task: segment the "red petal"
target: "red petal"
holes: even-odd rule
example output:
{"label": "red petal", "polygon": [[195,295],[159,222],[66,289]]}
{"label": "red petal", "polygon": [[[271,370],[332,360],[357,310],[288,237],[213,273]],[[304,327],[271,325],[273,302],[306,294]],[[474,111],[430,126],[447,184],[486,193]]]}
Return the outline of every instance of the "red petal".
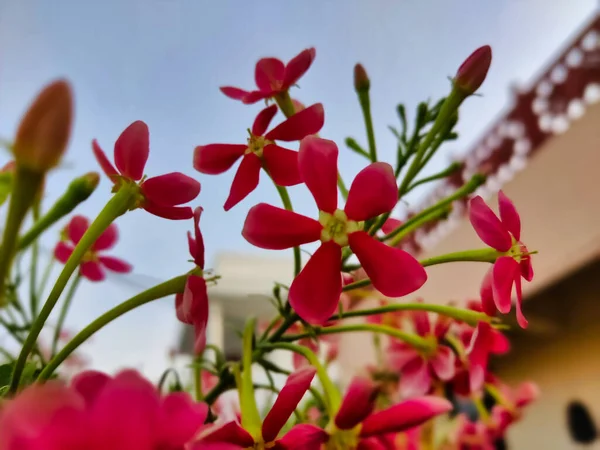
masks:
{"label": "red petal", "polygon": [[431,332],[431,324],[429,316],[426,311],[420,311],[416,310],[411,312],[411,318],[412,316],[414,326],[417,333],[422,336],[428,336]]}
{"label": "red petal", "polygon": [[112,180],[114,176],[118,176],[119,174],[112,164],[106,156],[106,155],[99,145],[95,138],[92,142],[92,147],[94,155],[97,161],[101,167],[104,173]]}
{"label": "red petal", "polygon": [[[532,264],[532,259],[530,255],[522,257],[520,262],[520,266],[521,276],[528,282],[532,280],[534,275]],[[527,248],[523,245],[521,245],[521,252],[528,252]]]}
{"label": "red petal", "polygon": [[483,387],[491,345],[493,338],[491,325],[485,322],[479,322],[472,336],[470,345],[467,351],[469,362],[469,380],[471,392],[478,392]]}
{"label": "red petal", "polygon": [[522,295],[521,280],[521,276],[519,272],[516,272],[514,280],[516,289],[516,313],[517,321],[520,327],[524,329],[528,327],[528,322],[524,315],[522,311]]}
{"label": "red petal", "polygon": [[202,355],[206,347],[206,329],[207,323],[194,323],[194,353],[197,355]]}
{"label": "red petal", "polygon": [[518,263],[510,256],[504,256],[497,259],[493,266],[492,282],[493,294],[494,300],[497,308],[501,313],[505,314],[510,311],[512,302],[512,288],[516,275],[520,276],[520,268]]}
{"label": "red petal", "polygon": [[280,186],[292,186],[302,182],[299,172],[298,165],[298,152],[290,150],[274,145],[268,145],[263,150],[263,156],[266,167],[274,182]]}
{"label": "red petal", "polygon": [[526,406],[538,398],[540,394],[540,390],[538,386],[534,383],[530,382],[523,382],[519,387],[515,396],[515,407],[520,408]]}
{"label": "red petal", "polygon": [[260,111],[255,120],[253,124],[251,132],[255,136],[263,136],[268,128],[270,123],[277,112],[278,108],[276,104],[274,104]]}
{"label": "red petal", "polygon": [[187,280],[184,291],[179,297],[176,302],[176,308],[177,318],[184,323],[191,324],[207,322],[208,314],[208,302],[207,289],[205,280],[201,277],[190,275]]}
{"label": "red petal", "polygon": [[272,90],[265,91],[259,90],[257,91],[252,91],[247,94],[241,101],[245,104],[252,104],[264,99],[269,98],[275,95],[277,93]]}
{"label": "red petal", "polygon": [[75,215],[71,220],[68,225],[67,232],[70,240],[75,244],[79,243],[80,240],[87,230],[89,226],[89,222],[87,218],[80,215]]}
{"label": "red petal", "polygon": [[312,136],[308,136],[301,140],[298,159],[300,175],[315,199],[319,210],[332,213],[337,209],[337,169],[338,149],[336,145],[333,141],[323,139]]}
{"label": "red petal", "polygon": [[390,212],[395,206],[398,200],[398,189],[393,169],[388,163],[377,162],[369,165],[359,172],[355,178],[350,188],[346,205],[344,209],[349,219],[357,221],[363,221],[377,216],[383,213]]}
{"label": "red petal", "polygon": [[179,172],[174,172],[150,178],[143,182],[141,186],[141,190],[145,197],[155,204],[163,206],[174,206],[186,203],[196,198],[200,192],[200,183],[193,179]]}
{"label": "red petal", "polygon": [[80,269],[81,275],[91,281],[96,282],[105,280],[105,275],[99,263],[94,261],[89,261],[81,263]]}
{"label": "red petal", "polygon": [[107,250],[113,247],[116,243],[118,239],[118,230],[116,224],[112,223],[100,236],[93,245],[91,249],[98,251]]}
{"label": "red petal", "polygon": [[439,379],[445,381],[451,380],[455,374],[455,354],[450,348],[444,345],[439,345],[435,356],[430,361],[431,366]]}
{"label": "red petal", "polygon": [[115,163],[117,168],[122,175],[136,181],[140,180],[143,177],[145,165],[149,155],[149,131],[147,125],[141,121],[136,121],[127,127],[120,135],[115,144],[114,153]]}
{"label": "red petal", "polygon": [[202,269],[204,268],[205,260],[205,248],[202,233],[201,233],[199,224],[200,222],[200,217],[203,211],[203,207],[197,207],[194,211],[194,238],[192,238],[191,233],[188,232],[188,240],[189,250],[190,254],[194,259],[195,264]]}
{"label": "red petal", "polygon": [[506,229],[517,239],[515,240],[520,240],[521,226],[520,217],[514,205],[510,199],[500,190],[498,194],[499,207],[499,211],[501,220]]}
{"label": "red petal", "polygon": [[244,153],[247,148],[247,145],[237,144],[208,144],[210,145],[199,146],[194,149],[194,159],[193,164],[195,169],[202,173],[213,175],[222,173],[228,170]]}
{"label": "red petal", "polygon": [[224,94],[228,97],[237,100],[243,100],[249,93],[249,92],[236,87],[226,86],[224,86],[219,88],[223,94]]}
{"label": "red petal", "polygon": [[494,354],[503,354],[507,353],[510,349],[510,341],[502,332],[493,329],[492,332],[493,340],[491,345],[490,352]]}
{"label": "red petal", "polygon": [[476,196],[470,200],[469,217],[472,225],[477,234],[483,242],[495,249],[502,252],[508,251],[512,246],[512,239],[507,229],[480,196]]}
{"label": "red petal", "polygon": [[399,297],[412,293],[421,287],[427,279],[427,275],[424,269],[416,259],[408,253],[400,249],[390,247],[362,231],[349,234],[349,245],[359,260],[372,282],[373,286],[383,294],[392,297]]}
{"label": "red petal", "polygon": [[422,361],[422,358],[418,352],[412,347],[407,344],[393,340],[391,343],[387,353],[387,357],[390,367],[399,372],[402,372],[405,367],[417,359]]}
{"label": "red petal", "polygon": [[191,441],[201,427],[204,423],[208,415],[208,405],[205,403],[196,403],[187,392],[173,392],[163,398],[160,410],[160,418],[158,424],[159,443],[157,448],[182,449],[187,442]]}
{"label": "red petal", "polygon": [[313,255],[300,273],[293,281],[289,293],[289,302],[293,308],[303,320],[314,325],[320,325],[325,324],[337,308],[342,288],[342,283],[340,271],[341,265],[341,250],[340,246],[331,241],[322,244]]}
{"label": "red petal", "polygon": [[403,397],[409,398],[410,397],[420,396],[428,393],[431,388],[431,376],[429,370],[429,365],[427,361],[421,357],[412,360],[404,367],[401,373],[400,386],[400,391]]}
{"label": "red petal", "polygon": [[316,55],[316,51],[315,48],[310,48],[304,50],[295,57],[289,61],[285,67],[283,82],[283,87],[288,88],[296,83],[298,79],[302,77],[310,67]]}
{"label": "red petal", "polygon": [[494,301],[494,297],[492,284],[493,276],[493,266],[491,266],[484,277],[482,284],[480,288],[480,294],[482,302],[482,307],[483,311],[489,316],[493,317],[496,313],[497,309],[496,305]]}
{"label": "red petal", "polygon": [[262,435],[265,442],[270,442],[276,439],[277,436],[293,412],[308,389],[315,375],[316,371],[312,366],[308,366],[293,373],[289,376],[284,386],[263,422],[262,429]]}
{"label": "red petal", "polygon": [[283,62],[276,58],[262,58],[257,62],[255,70],[255,80],[256,84],[261,91],[270,91],[280,84],[283,80],[285,68]]}
{"label": "red petal", "polygon": [[115,272],[122,273],[128,273],[132,271],[132,266],[128,263],[118,258],[114,257],[100,256],[99,261],[108,269]]}
{"label": "red petal", "polygon": [[322,429],[314,425],[308,424],[300,424],[295,426],[278,441],[288,450],[321,450],[321,446],[326,443],[329,438],[329,434]]}
{"label": "red petal", "polygon": [[159,217],[171,220],[185,220],[189,219],[193,217],[193,212],[191,207],[181,207],[167,206],[157,205],[147,200],[143,206],[143,208],[150,213]]}
{"label": "red petal", "polygon": [[244,156],[232,183],[229,195],[224,205],[225,212],[229,210],[241,201],[255,189],[258,185],[261,166],[261,162],[256,154],[251,153]]}
{"label": "red petal", "polygon": [[316,241],[320,239],[322,227],[316,220],[303,216],[294,212],[275,207],[264,203],[260,203],[250,209],[246,218],[242,232],[243,237],[251,244],[261,248],[275,250],[285,249]]}
{"label": "red petal", "polygon": [[67,262],[73,251],[74,247],[62,241],[57,243],[54,252],[54,257],[63,264]]}
{"label": "red petal", "polygon": [[435,396],[426,396],[405,401],[370,416],[364,421],[361,429],[360,436],[365,437],[380,435],[385,433],[400,432],[419,425],[441,414],[451,411],[453,407],[449,401]]}
{"label": "red petal", "polygon": [[[228,443],[237,445],[243,448],[253,448],[254,444],[254,440],[250,434],[234,421],[231,421],[219,426],[217,426],[209,433],[202,437],[200,442],[215,443],[217,442],[222,443]],[[204,449],[201,444],[197,449]]]}
{"label": "red petal", "polygon": [[92,405],[99,394],[111,379],[111,377],[101,372],[92,370],[88,370],[75,375],[71,382],[71,387],[85,399],[88,408]]}
{"label": "red petal", "polygon": [[388,218],[385,222],[381,228],[381,229],[385,235],[389,234],[400,226],[401,226],[403,222],[397,219],[393,218]]}
{"label": "red petal", "polygon": [[352,429],[372,413],[375,406],[375,402],[378,392],[378,386],[370,379],[362,377],[354,377],[351,382],[344,397],[341,405],[335,417],[335,424],[339,429],[346,430]]}
{"label": "red petal", "polygon": [[295,141],[303,139],[304,137],[318,133],[321,129],[324,123],[324,112],[322,104],[317,103],[295,114],[280,124],[264,136],[270,140]]}

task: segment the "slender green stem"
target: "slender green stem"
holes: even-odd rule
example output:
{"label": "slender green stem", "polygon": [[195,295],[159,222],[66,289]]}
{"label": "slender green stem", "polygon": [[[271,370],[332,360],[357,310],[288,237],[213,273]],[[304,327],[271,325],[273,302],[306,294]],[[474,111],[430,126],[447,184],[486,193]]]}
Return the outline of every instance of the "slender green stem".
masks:
{"label": "slender green stem", "polygon": [[66,359],[82,344],[90,337],[105,326],[128,312],[142,305],[183,291],[189,274],[185,274],[171,279],[142,292],[120,304],[103,314],[92,322],[71,339],[48,363],[39,375],[39,380],[47,380],[61,363]]}
{"label": "slender green stem", "polygon": [[338,171],[337,180],[337,184],[341,194],[345,201],[346,200],[347,200],[349,192],[340,173]]}
{"label": "slender green stem", "polygon": [[[293,211],[293,208],[289,194],[286,188],[281,186],[275,185],[280,195],[284,208],[289,211]],[[296,276],[300,273],[302,266],[301,258],[300,247],[293,247],[294,259],[294,276]]]}
{"label": "slender green stem", "polygon": [[[37,296],[40,297],[43,295],[51,273],[55,263],[54,255],[50,255],[49,259],[43,274],[39,285],[37,291]],[[37,317],[37,306],[36,311],[31,317]]]}
{"label": "slender green stem", "polygon": [[279,108],[287,118],[288,118],[294,115],[296,111],[289,93],[287,91],[277,94],[274,98]]}
{"label": "slender green stem", "polygon": [[253,388],[252,372],[253,354],[253,344],[256,321],[255,319],[249,319],[246,324],[243,336],[243,343],[242,362],[243,366],[241,374],[240,404],[242,419],[242,427],[246,430],[256,439],[260,439],[261,431],[261,421],[257,404]]}
{"label": "slender green stem", "polygon": [[461,163],[457,162],[454,162],[447,168],[439,172],[428,177],[423,178],[411,184],[407,189],[407,193],[411,191],[420,185],[425,184],[437,180],[445,178],[451,175],[461,168]]}
{"label": "slender green stem", "polygon": [[369,286],[371,284],[371,280],[369,279],[363,279],[348,284],[344,286],[343,285],[342,291],[349,291],[363,287]]}
{"label": "slender green stem", "polygon": [[[29,282],[30,306],[31,317],[34,318],[37,313],[37,305],[38,301],[37,290],[37,274],[39,250],[39,245],[37,241],[34,240],[31,251],[30,274]],[[40,207],[39,196],[38,201],[34,202],[32,209],[34,224],[39,221],[40,211]]]}
{"label": "slender green stem", "polygon": [[361,108],[365,124],[369,150],[369,157],[372,163],[377,161],[377,154],[374,130],[373,125],[371,112],[369,90],[362,90],[358,92],[359,101]]}
{"label": "slender green stem", "polygon": [[477,249],[451,253],[440,255],[425,259],[420,261],[421,265],[424,267],[451,262],[484,262],[493,263],[502,254],[494,249],[486,248],[484,249]]}
{"label": "slender green stem", "polygon": [[[389,245],[396,246],[407,236],[417,229],[424,225],[424,224],[438,220],[446,216],[451,212],[451,205],[446,205],[426,215],[418,214],[401,225],[400,226],[401,230],[389,241]],[[379,240],[385,241],[385,236]],[[392,233],[396,232],[396,228]]]}
{"label": "slender green stem", "polygon": [[68,311],[70,307],[76,291],[80,283],[82,277],[79,271],[71,283],[63,304],[55,327],[51,350],[51,356],[55,355],[62,330]]}
{"label": "slender green stem", "polygon": [[195,394],[195,398],[197,402],[201,401],[203,396],[202,387],[202,368],[200,364],[196,365],[194,365],[193,370],[194,382]]}

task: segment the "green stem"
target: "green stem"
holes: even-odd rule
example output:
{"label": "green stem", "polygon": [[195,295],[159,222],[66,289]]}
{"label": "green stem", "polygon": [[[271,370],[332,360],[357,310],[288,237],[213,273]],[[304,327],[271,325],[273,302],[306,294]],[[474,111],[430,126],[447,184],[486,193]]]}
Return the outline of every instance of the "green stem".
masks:
{"label": "green stem", "polygon": [[407,193],[411,191],[420,185],[431,182],[436,180],[445,178],[451,175],[461,168],[462,164],[458,162],[454,162],[446,169],[428,177],[423,178],[411,184],[407,189]]}
{"label": "green stem", "polygon": [[483,262],[494,263],[498,257],[503,255],[496,250],[489,248],[479,249],[456,252],[440,255],[425,259],[420,261],[421,266],[426,267],[451,262]]}
{"label": "green stem", "polygon": [[199,402],[201,401],[203,396],[202,389],[202,368],[200,364],[196,364],[198,365],[194,365],[193,370],[194,381],[195,395],[195,399],[198,403]]}
{"label": "green stem", "polygon": [[360,90],[358,93],[359,102],[361,107],[365,124],[369,150],[369,157],[372,163],[377,161],[377,154],[375,138],[372,119],[371,112],[369,90]]}
{"label": "green stem", "polygon": [[285,92],[281,92],[274,97],[275,100],[279,108],[287,118],[288,118],[294,115],[296,111],[290,96],[286,90]]}
{"label": "green stem", "polygon": [[[451,209],[450,205],[446,205],[426,215],[418,214],[404,223],[399,228],[400,230],[389,243],[390,246],[396,246],[407,236],[420,227],[427,223],[435,221],[447,216],[450,213]],[[399,229],[395,229],[391,234],[397,231]],[[380,239],[384,242],[385,237]]]}
{"label": "green stem", "polygon": [[370,279],[363,279],[348,284],[344,286],[343,285],[342,291],[348,291],[368,286],[372,283]]}
{"label": "green stem", "polygon": [[[39,246],[37,241],[35,241],[32,246],[31,255],[29,286],[30,293],[30,307],[31,317],[35,318],[37,314],[37,305],[38,301],[37,288],[37,274],[39,250]],[[39,221],[40,211],[40,204],[39,199],[34,204],[32,209],[34,224]]]}
{"label": "green stem", "polygon": [[92,322],[71,339],[48,363],[41,372],[38,378],[40,380],[47,380],[61,363],[66,359],[82,344],[90,337],[105,326],[126,313],[142,305],[183,291],[189,274],[185,274],[171,279],[142,292],[120,304],[103,314]]}
{"label": "green stem", "polygon": [[[42,296],[44,292],[55,262],[54,256],[52,254],[49,259],[45,269],[39,286],[37,290],[37,296],[40,297]],[[37,317],[37,307],[36,312],[31,317]]]}
{"label": "green stem", "polygon": [[349,192],[340,173],[338,170],[337,180],[337,184],[341,194],[344,200],[347,200]]}
{"label": "green stem", "polygon": [[[286,188],[281,186],[275,185],[280,195],[284,208],[289,211],[293,211],[293,208],[289,194]],[[300,273],[302,266],[301,258],[300,247],[293,247],[294,261],[294,276],[296,276]]]}
{"label": "green stem", "polygon": [[51,355],[55,355],[60,337],[61,332],[69,309],[73,299],[82,277],[79,271],[73,280],[69,289],[66,296],[63,304],[55,327],[51,350]]}
{"label": "green stem", "polygon": [[243,345],[242,362],[243,366],[241,374],[240,405],[242,420],[242,427],[246,430],[255,438],[255,441],[261,437],[261,421],[254,393],[252,375],[253,349],[253,344],[256,321],[255,319],[249,319],[246,324],[243,336]]}

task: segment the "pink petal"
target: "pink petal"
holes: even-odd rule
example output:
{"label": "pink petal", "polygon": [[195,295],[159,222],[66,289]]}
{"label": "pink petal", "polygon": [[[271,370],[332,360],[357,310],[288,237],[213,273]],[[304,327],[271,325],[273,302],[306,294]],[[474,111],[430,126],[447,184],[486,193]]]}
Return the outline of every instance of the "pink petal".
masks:
{"label": "pink petal", "polygon": [[87,230],[89,226],[89,222],[87,218],[80,215],[75,215],[71,220],[68,225],[67,232],[70,240],[75,244],[79,243],[80,240]]}
{"label": "pink petal", "polygon": [[395,206],[398,200],[398,189],[393,169],[388,163],[377,162],[369,165],[358,173],[353,182],[349,191],[348,199],[344,209],[349,219],[357,221],[363,221],[377,216],[383,213],[390,212]]}
{"label": "pink petal", "polygon": [[74,247],[62,241],[57,243],[54,252],[54,257],[63,264],[67,262],[73,251]]}
{"label": "pink petal", "polygon": [[250,209],[246,218],[242,232],[243,237],[250,243],[260,248],[275,250],[286,249],[319,240],[322,228],[321,224],[317,221],[294,212],[275,207],[264,203],[260,203]]}
{"label": "pink petal", "polygon": [[102,256],[98,257],[100,263],[110,270],[114,272],[121,273],[128,273],[132,271],[133,267],[128,263],[118,258],[114,257]]}
{"label": "pink petal", "polygon": [[270,140],[295,141],[303,139],[304,137],[318,133],[321,129],[324,123],[324,110],[322,104],[317,103],[295,114],[287,119],[265,135],[265,138]]}
{"label": "pink petal", "polygon": [[512,287],[515,280],[516,276],[520,277],[520,271],[519,264],[510,256],[504,256],[497,259],[493,266],[492,281],[493,296],[497,308],[501,313],[505,314],[510,311],[512,302]]}
{"label": "pink petal", "polygon": [[257,62],[255,70],[255,80],[256,84],[261,91],[269,91],[280,85],[283,80],[285,68],[283,62],[275,58],[262,58]]}
{"label": "pink petal", "polygon": [[237,100],[243,100],[244,97],[248,95],[249,92],[236,87],[226,86],[224,86],[219,88],[223,94],[230,98]]}
{"label": "pink petal", "polygon": [[455,354],[450,348],[444,345],[439,345],[435,356],[430,360],[430,364],[435,373],[440,380],[447,381],[451,380],[455,374]]}
{"label": "pink petal", "polygon": [[393,218],[388,218],[385,222],[381,228],[381,229],[385,235],[389,234],[400,226],[401,226],[403,222],[397,219]]}
{"label": "pink petal", "polygon": [[276,439],[277,436],[298,405],[301,400],[308,389],[315,375],[316,371],[312,366],[308,366],[293,373],[289,376],[284,386],[263,422],[262,429],[262,435],[265,442],[270,442]]}
{"label": "pink petal", "polygon": [[501,220],[504,226],[515,238],[518,242],[520,240],[521,228],[520,216],[511,200],[500,190],[498,194],[499,210]]}
{"label": "pink petal", "polygon": [[80,373],[73,377],[71,384],[72,388],[82,396],[85,400],[88,408],[94,403],[97,397],[111,379],[111,377],[101,372],[92,370],[88,370]]}
{"label": "pink petal", "polygon": [[396,344],[397,341],[392,341],[387,353],[387,359],[388,363],[395,371],[402,372],[407,365],[414,365],[413,361],[418,360],[422,360],[421,356],[414,348],[403,342]]}
{"label": "pink petal", "polygon": [[333,141],[323,139],[312,136],[308,136],[301,140],[298,159],[300,173],[303,180],[315,199],[319,210],[330,213],[333,213],[337,208],[337,169],[338,149],[336,145]]}
{"label": "pink petal", "polygon": [[143,206],[143,209],[156,216],[167,219],[172,220],[185,220],[189,219],[193,217],[193,211],[191,207],[165,206],[155,204],[150,201],[146,200]]}
{"label": "pink petal", "polygon": [[497,309],[494,299],[493,289],[492,285],[493,281],[493,270],[494,266],[492,265],[485,275],[480,288],[481,303],[483,311],[489,316],[493,317],[496,313]]}
{"label": "pink petal", "polygon": [[[201,442],[205,442],[209,443],[214,442],[228,443],[241,446],[243,448],[254,448],[254,440],[250,434],[245,430],[235,421],[231,421],[222,425],[216,426],[213,430],[202,437]],[[204,447],[200,446],[197,450],[200,450]]]}
{"label": "pink petal", "polygon": [[96,282],[102,281],[106,278],[103,270],[98,262],[92,261],[88,261],[81,264],[80,269],[81,275],[91,281]]}
{"label": "pink petal", "polygon": [[278,441],[288,450],[321,450],[321,446],[327,442],[329,438],[328,433],[316,426],[309,424],[300,424],[295,426]]}
{"label": "pink petal", "polygon": [[469,363],[469,382],[471,392],[477,392],[481,390],[484,384],[490,350],[493,337],[491,325],[485,322],[479,322],[472,336],[470,345],[467,351]]}
{"label": "pink petal", "polygon": [[259,90],[255,91],[251,91],[242,99],[242,103],[247,104],[252,104],[257,102],[271,97],[276,94],[276,90],[268,90],[266,91]]}
{"label": "pink petal", "polygon": [[263,150],[263,156],[266,167],[274,182],[280,186],[292,186],[302,182],[299,172],[298,165],[298,152],[290,150],[274,145],[268,145]]}
{"label": "pink petal", "polygon": [[349,234],[349,245],[359,260],[372,282],[373,286],[383,294],[392,297],[399,297],[412,293],[421,287],[427,279],[427,275],[424,269],[416,259],[408,253],[400,249],[390,247],[362,231]]}
{"label": "pink petal", "polygon": [[522,311],[522,292],[520,272],[519,274],[517,271],[514,281],[516,289],[516,315],[517,321],[520,327],[524,329],[528,327],[528,322],[524,315]]}
{"label": "pink petal", "polygon": [[112,248],[116,243],[118,239],[118,230],[116,224],[112,223],[100,236],[93,245],[92,248],[93,250],[98,251],[106,250]]}
{"label": "pink petal", "polygon": [[365,438],[367,439],[362,438],[358,443],[356,450],[393,450],[396,448],[394,442],[394,437],[388,440],[392,442],[384,441],[383,442],[384,436],[379,437]]}
{"label": "pink petal", "polygon": [[540,390],[538,386],[534,383],[530,382],[523,382],[519,387],[516,394],[515,405],[519,408],[526,406],[537,399],[540,394]]}
{"label": "pink petal", "polygon": [[399,386],[402,396],[407,398],[419,396],[426,394],[431,390],[431,376],[429,372],[429,363],[421,357],[414,359],[405,366],[402,371]]}
{"label": "pink petal", "polygon": [[431,332],[431,324],[429,316],[427,312],[423,311],[416,310],[411,312],[411,318],[412,316],[414,326],[417,333],[422,336],[428,336]]}
{"label": "pink petal", "polygon": [[283,87],[288,88],[296,83],[310,67],[315,58],[316,54],[315,48],[310,48],[304,50],[286,64],[284,72]]}
{"label": "pink petal", "polygon": [[491,345],[490,352],[494,354],[503,354],[507,353],[510,349],[510,340],[501,332],[497,330],[492,330],[492,334],[493,338]]}
{"label": "pink petal", "polygon": [[289,302],[293,308],[303,320],[313,325],[320,325],[325,324],[337,308],[342,288],[342,283],[340,271],[341,265],[341,250],[340,246],[331,241],[322,244],[313,255],[300,273],[293,281],[289,293]]}
{"label": "pink petal", "polygon": [[[528,282],[532,280],[534,275],[532,264],[532,260],[531,256],[521,257],[520,266],[521,276]],[[521,251],[528,252],[527,248],[525,246],[521,246]]]}
{"label": "pink petal", "polygon": [[120,135],[115,144],[114,153],[115,163],[117,168],[122,175],[136,181],[140,180],[144,174],[144,170],[149,154],[149,131],[147,125],[141,121],[136,121],[127,127]]}
{"label": "pink petal", "polygon": [[361,437],[366,437],[380,435],[387,433],[404,431],[421,424],[441,414],[451,411],[453,407],[449,401],[435,396],[426,396],[405,401],[380,412],[371,415],[363,422],[360,434]]}
{"label": "pink petal", "polygon": [[187,280],[183,294],[176,297],[176,308],[177,318],[184,323],[191,324],[199,322],[206,322],[208,317],[208,301],[206,283],[203,278],[194,275],[190,275]]}
{"label": "pink petal", "polygon": [[244,153],[248,146],[241,144],[208,144],[210,145],[197,146],[194,151],[193,165],[196,170],[202,173],[213,175],[222,173],[228,170]]}
{"label": "pink petal", "polygon": [[495,249],[502,252],[508,251],[512,246],[512,239],[507,229],[480,196],[476,196],[470,200],[469,217],[472,225],[477,234],[483,242]]}
{"label": "pink petal", "polygon": [[200,183],[193,179],[179,172],[173,172],[147,179],[142,183],[141,188],[143,195],[154,204],[165,206],[174,206],[186,203],[196,198],[200,192]]}
{"label": "pink petal", "polygon": [[259,177],[261,166],[261,162],[257,155],[253,153],[251,153],[244,156],[233,180],[229,195],[224,205],[225,211],[229,211],[234,206],[244,199],[248,195],[257,187],[259,181]]}
{"label": "pink petal", "polygon": [[378,387],[371,379],[363,377],[354,377],[351,382],[344,397],[341,405],[335,417],[335,424],[337,428],[344,430],[348,430],[353,428],[361,422],[373,412],[378,392]]}
{"label": "pink petal", "polygon": [[161,412],[161,417],[159,421],[159,447],[166,448],[181,448],[193,438],[197,432],[203,425],[208,415],[208,405],[204,403],[195,403],[187,392],[175,392],[168,395],[162,399]]}
{"label": "pink petal", "polygon": [[198,268],[204,269],[205,259],[205,249],[203,237],[199,225],[200,221],[200,217],[203,211],[203,207],[197,207],[194,211],[194,238],[188,231],[188,244],[190,255],[194,258],[194,262]]}
{"label": "pink petal", "polygon": [[251,131],[254,136],[263,136],[268,128],[273,118],[276,114],[278,110],[277,104],[274,104],[262,110],[261,110],[255,119]]}
{"label": "pink petal", "polygon": [[105,174],[106,174],[112,181],[114,177],[119,175],[119,174],[112,164],[106,156],[106,155],[99,145],[95,138],[92,142],[92,147],[94,155],[97,161]]}

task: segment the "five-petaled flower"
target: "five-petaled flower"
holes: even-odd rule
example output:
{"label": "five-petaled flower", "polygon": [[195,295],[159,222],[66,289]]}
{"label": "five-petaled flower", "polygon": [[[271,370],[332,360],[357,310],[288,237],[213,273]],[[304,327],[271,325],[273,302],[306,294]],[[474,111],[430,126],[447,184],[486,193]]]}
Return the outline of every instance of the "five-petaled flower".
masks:
{"label": "five-petaled flower", "polygon": [[200,191],[200,184],[195,180],[179,172],[174,172],[146,179],[144,175],[144,170],[149,154],[149,131],[147,125],[141,121],[136,121],[127,127],[121,134],[115,143],[114,150],[114,159],[116,167],[110,162],[96,140],[92,142],[93,152],[103,170],[115,185],[114,190],[118,190],[123,184],[139,184],[139,197],[131,209],[140,207],[157,216],[173,220],[190,219],[193,215],[192,209],[188,206],[177,206],[191,201],[197,197]]}
{"label": "five-petaled flower", "polygon": [[251,104],[263,99],[267,99],[286,92],[292,86],[301,78],[311,65],[316,55],[315,48],[309,48],[304,50],[286,64],[276,58],[262,58],[257,62],[255,70],[255,81],[258,89],[253,91],[248,91],[235,87],[226,86],[220,88],[223,93],[232,99],[239,100],[246,104]]}
{"label": "five-petaled flower", "polygon": [[226,211],[230,209],[242,200],[258,186],[260,170],[263,166],[275,183],[281,186],[290,186],[301,183],[301,179],[298,170],[298,152],[283,148],[276,144],[275,140],[285,141],[289,142],[299,140],[309,135],[317,133],[322,127],[324,122],[324,113],[323,106],[319,103],[302,110],[280,124],[269,132],[265,132],[277,111],[277,105],[272,105],[262,110],[255,119],[247,144],[212,144],[196,147],[194,154],[194,166],[199,172],[207,174],[219,174],[225,172],[242,156],[242,161],[237,171],[224,207]]}
{"label": "five-petaled flower", "polygon": [[[104,269],[119,273],[127,273],[132,270],[132,266],[128,263],[118,258],[100,254],[100,252],[111,249],[116,244],[118,237],[117,226],[113,223],[104,231],[92,246],[85,254],[80,265],[80,271],[81,275],[91,281],[101,281],[105,279],[105,273]],[[72,253],[75,245],[77,245],[89,227],[89,223],[88,219],[80,215],[75,215],[63,231],[63,238],[57,244],[54,251],[54,255],[56,259],[64,264],[68,260]]]}
{"label": "five-petaled flower", "polygon": [[398,199],[398,191],[392,167],[385,163],[373,163],[362,170],[353,181],[344,210],[338,208],[337,175],[338,149],[334,142],[309,135],[301,141],[298,160],[300,175],[315,199],[319,210],[319,221],[314,219],[263,203],[254,206],[247,215],[242,234],[252,244],[264,249],[284,249],[320,240],[320,246],[291,285],[289,293],[290,304],[302,319],[312,324],[323,324],[328,320],[338,305],[342,288],[341,266],[342,248],[349,246],[356,255],[375,288],[385,295],[395,297],[406,295],[420,288],[427,279],[426,272],[415,258],[403,250],[391,247],[363,231],[364,221],[374,218],[393,209]]}
{"label": "five-petaled flower", "polygon": [[487,314],[493,315],[496,309],[504,314],[511,311],[513,285],[516,291],[516,307],[517,321],[522,328],[526,328],[528,323],[522,312],[522,302],[521,277],[530,282],[533,277],[531,258],[526,246],[520,241],[521,235],[521,226],[520,217],[513,203],[501,190],[498,197],[500,220],[479,195],[471,199],[469,212],[471,224],[482,241],[504,255],[497,259],[486,275],[481,287],[482,307]]}

